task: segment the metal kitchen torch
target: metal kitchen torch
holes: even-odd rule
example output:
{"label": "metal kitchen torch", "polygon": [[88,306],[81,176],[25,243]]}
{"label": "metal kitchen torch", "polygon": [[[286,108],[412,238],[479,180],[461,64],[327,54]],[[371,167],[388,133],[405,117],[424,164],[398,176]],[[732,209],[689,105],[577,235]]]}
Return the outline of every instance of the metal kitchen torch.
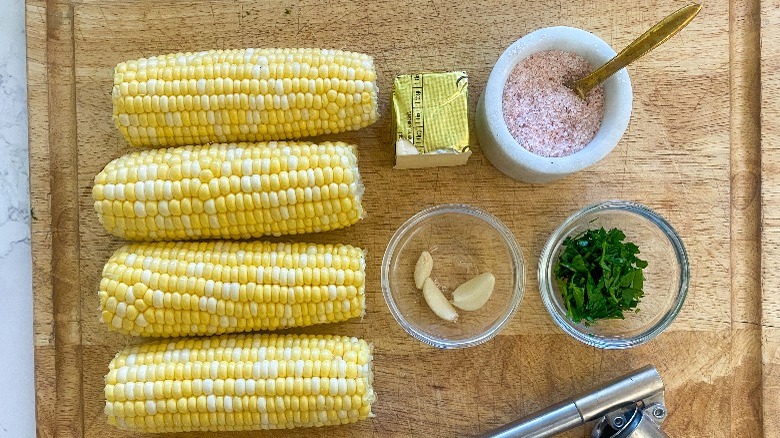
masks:
{"label": "metal kitchen torch", "polygon": [[590,438],[669,438],[659,427],[668,414],[664,403],[664,386],[658,371],[652,366],[646,366],[578,396],[548,407],[521,419],[486,433],[482,438],[535,438],[550,437],[593,421],[597,421]]}

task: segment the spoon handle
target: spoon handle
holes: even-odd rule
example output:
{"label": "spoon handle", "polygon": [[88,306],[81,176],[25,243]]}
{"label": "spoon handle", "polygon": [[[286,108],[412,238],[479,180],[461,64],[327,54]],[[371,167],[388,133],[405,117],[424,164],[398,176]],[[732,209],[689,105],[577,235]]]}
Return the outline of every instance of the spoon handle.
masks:
{"label": "spoon handle", "polygon": [[695,18],[702,8],[701,4],[692,4],[676,11],[655,25],[635,40],[609,61],[588,75],[567,85],[584,100],[589,91],[621,69],[625,67],[660,45],[676,34]]}

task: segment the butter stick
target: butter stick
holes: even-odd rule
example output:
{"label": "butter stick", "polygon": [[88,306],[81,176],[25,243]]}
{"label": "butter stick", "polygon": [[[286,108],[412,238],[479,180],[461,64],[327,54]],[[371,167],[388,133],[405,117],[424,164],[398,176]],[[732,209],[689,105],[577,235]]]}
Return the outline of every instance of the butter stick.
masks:
{"label": "butter stick", "polygon": [[468,75],[463,71],[438,73],[420,73],[401,75],[395,77],[393,91],[393,118],[396,152],[396,169],[405,169],[444,166],[465,165],[471,153],[469,146],[468,109]]}

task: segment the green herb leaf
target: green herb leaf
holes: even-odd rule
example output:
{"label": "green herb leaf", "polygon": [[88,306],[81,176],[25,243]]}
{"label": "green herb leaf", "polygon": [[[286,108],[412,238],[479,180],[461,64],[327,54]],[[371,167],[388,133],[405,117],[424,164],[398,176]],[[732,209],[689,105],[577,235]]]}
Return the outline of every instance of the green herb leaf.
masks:
{"label": "green herb leaf", "polygon": [[644,294],[643,290],[644,278],[643,271],[647,266],[647,262],[637,257],[640,251],[637,245],[631,242],[624,242],[626,236],[623,231],[616,228],[607,231],[603,228],[588,230],[578,236],[566,238],[554,269],[557,283],[567,310],[567,317],[576,323],[584,322],[587,326],[590,322],[608,318],[623,319],[625,310],[638,310],[638,305]]}
{"label": "green herb leaf", "polygon": [[578,254],[573,258],[571,266],[575,271],[583,273],[587,273],[588,269],[582,256]]}

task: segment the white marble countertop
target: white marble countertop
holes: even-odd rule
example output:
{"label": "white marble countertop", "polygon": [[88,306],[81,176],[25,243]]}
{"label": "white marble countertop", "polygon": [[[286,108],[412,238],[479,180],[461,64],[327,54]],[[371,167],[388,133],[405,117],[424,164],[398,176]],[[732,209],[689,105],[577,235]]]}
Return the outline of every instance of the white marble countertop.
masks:
{"label": "white marble countertop", "polygon": [[3,158],[0,162],[0,283],[4,286],[0,296],[0,343],[3,347],[0,353],[0,386],[3,390],[0,396],[0,436],[15,437],[35,437],[35,398],[33,372],[32,274],[30,244],[29,163],[28,157],[25,61],[24,0],[1,0],[3,13],[0,19],[0,154]]}

